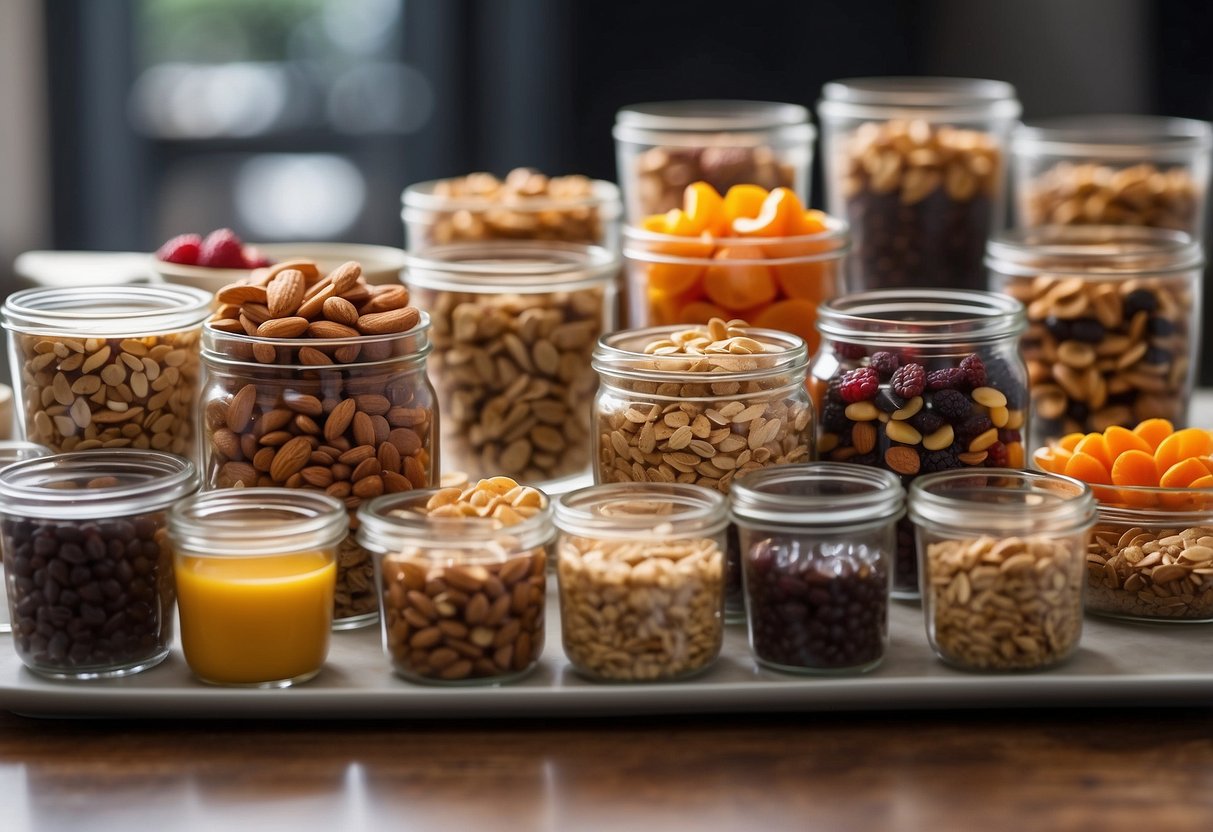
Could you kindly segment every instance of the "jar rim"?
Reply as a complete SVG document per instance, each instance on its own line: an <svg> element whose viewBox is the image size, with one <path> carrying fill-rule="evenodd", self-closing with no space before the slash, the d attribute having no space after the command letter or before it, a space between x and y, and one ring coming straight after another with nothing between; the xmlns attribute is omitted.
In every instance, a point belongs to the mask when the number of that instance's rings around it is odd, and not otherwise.
<svg viewBox="0 0 1213 832"><path fill-rule="evenodd" d="M722 493L698 485L683 483L601 483L565 493L556 497L554 518L556 527L563 533L584 537L608 539L652 539L655 533L664 538L712 535L723 531L728 522L728 502ZM641 513L603 514L605 508L639 502L662 506L678 512L669 514Z"/></svg>
<svg viewBox="0 0 1213 832"><path fill-rule="evenodd" d="M623 141L646 143L656 140L655 133L687 134L725 132L782 131L790 129L807 133L810 140L815 133L810 112L802 105L782 102L718 99L685 100L644 102L623 107L617 111L613 131L614 138Z"/></svg>
<svg viewBox="0 0 1213 832"><path fill-rule="evenodd" d="M411 209L432 212L452 212L462 210L478 212L499 209L520 213L569 211L580 208L597 207L606 214L601 219L610 220L616 218L623 212L620 191L616 184L607 180L590 179L591 193L583 197L572 198L543 195L538 196L514 195L509 202L478 195L443 196L433 193L439 184L452 181L448 178L427 180L410 185L401 193L402 217L407 223Z"/></svg>
<svg viewBox="0 0 1213 832"><path fill-rule="evenodd" d="M421 311L418 323L408 331L378 335L361 335L342 338L271 338L224 331L214 328L209 321L203 325L201 343L201 356L209 363L226 366L256 367L265 369L331 370L353 367L365 368L407 360L417 361L429 355L434 347L427 337L431 322L427 312ZM239 359L218 348L218 344L225 341L251 347L262 344L291 349L391 343L413 337L421 342L418 349L404 355L393 355L373 361L355 361L328 365L263 363L254 360Z"/></svg>
<svg viewBox="0 0 1213 832"><path fill-rule="evenodd" d="M987 244L985 266L1003 275L1034 276L1044 271L1104 280L1108 275L1133 276L1144 274L1162 274L1200 269L1205 263L1202 247L1191 235L1179 230L1133 226L1095 225L1065 226L1047 225L1034 228L1009 230L998 233Z"/></svg>
<svg viewBox="0 0 1213 832"><path fill-rule="evenodd" d="M205 550L205 557L237 558L255 556L295 554L304 548L325 548L336 545L348 534L348 517L344 504L329 495L305 490L257 487L221 489L200 493L179 501L168 512L168 529L176 547L188 550L187 554L203 554L198 550ZM239 511L240 516L223 519L222 514ZM215 549L226 544L238 544L229 549ZM266 516L259 518L249 514L266 512Z"/></svg>
<svg viewBox="0 0 1213 832"><path fill-rule="evenodd" d="M843 526L883 524L894 521L904 514L904 490L898 477L887 470L852 464L822 461L775 466L756 470L735 479L730 490L731 511L735 520L744 523L831 528Z"/></svg>
<svg viewBox="0 0 1213 832"><path fill-rule="evenodd" d="M1195 152L1208 152L1213 146L1213 124L1202 120L1160 116L1120 114L1091 114L1043 119L1020 125L1013 135L1012 150L1015 155L1072 157L1083 161L1108 160L1145 162L1157 160L1181 160Z"/></svg>
<svg viewBox="0 0 1213 832"><path fill-rule="evenodd" d="M1071 477L1026 469L989 468L985 469L956 469L928 474L915 478L910 485L907 502L909 518L916 524L972 532L1030 530L1036 533L1062 533L1090 527L1095 522L1096 504L1090 485Z"/></svg>
<svg viewBox="0 0 1213 832"><path fill-rule="evenodd" d="M434 548L436 544L447 549L472 549L486 559L495 560L491 544L508 538L511 542L509 555L549 543L555 533L551 523L553 513L552 500L540 490L544 503L536 514L512 525L496 525L491 518L469 517L434 517L416 512L392 514L393 509L402 509L413 504L424 505L430 498L446 489L432 488L383 495L362 503L357 512L359 524L356 534L358 542L366 548L380 554L392 554L407 546L422 548Z"/></svg>
<svg viewBox="0 0 1213 832"><path fill-rule="evenodd" d="M16 440L0 440L0 467L23 460L47 456L55 453L51 448L32 441Z"/></svg>
<svg viewBox="0 0 1213 832"><path fill-rule="evenodd" d="M788 375L808 367L807 343L799 336L778 330L746 327L746 336L762 343L781 347L780 351L757 354L773 360L771 366L757 369L715 372L710 374L683 370L663 369L651 365L664 363L683 363L696 356L681 354L665 356L648 354L640 350L627 348L622 344L634 341L642 345L690 328L686 325L664 325L646 328L622 330L602 335L592 355L591 367L605 378L622 378L639 381L701 383L731 381L748 381ZM680 401L693 399L688 397L679 397ZM738 360L751 356L737 355Z"/></svg>
<svg viewBox="0 0 1213 832"><path fill-rule="evenodd" d="M1021 334L1027 327L1025 308L1020 301L1007 295L976 290L960 290L905 288L876 290L855 293L823 301L819 304L816 327L824 338L880 345L898 345L905 344L938 346L971 344L1004 339Z"/></svg>
<svg viewBox="0 0 1213 832"><path fill-rule="evenodd" d="M88 334L110 337L182 330L201 324L211 312L212 294L201 289L173 284L153 285L128 284L96 287L36 287L15 292L5 300L0 316L3 326L11 331L65 337L72 336L71 325L79 323Z"/></svg>
<svg viewBox="0 0 1213 832"><path fill-rule="evenodd" d="M898 76L876 77L869 76L834 80L823 85L818 111L821 117L889 119L892 111L904 111L908 117L929 117L933 119L962 119L966 117L1017 118L1022 111L1015 88L1007 82L987 79L933 76Z"/></svg>
<svg viewBox="0 0 1213 832"><path fill-rule="evenodd" d="M719 265L723 262L718 259L670 254L645 248L643 246L675 246L700 243L715 247L744 246L762 249L769 247L803 245L811 247L827 243L831 246L825 250L801 255L755 258L730 258L724 262L731 266L744 266L753 265L772 266L836 260L846 255L852 248L849 224L843 219L826 215L826 229L818 233L803 235L759 238L755 237L712 237L710 241L699 238L656 232L630 225L624 226L623 235L625 243L623 254L626 259L656 263L700 265Z"/></svg>
<svg viewBox="0 0 1213 832"><path fill-rule="evenodd" d="M407 285L440 290L455 288L466 291L540 293L574 290L612 283L621 265L615 253L602 246L563 242L527 240L445 244L407 253L403 279Z"/></svg>

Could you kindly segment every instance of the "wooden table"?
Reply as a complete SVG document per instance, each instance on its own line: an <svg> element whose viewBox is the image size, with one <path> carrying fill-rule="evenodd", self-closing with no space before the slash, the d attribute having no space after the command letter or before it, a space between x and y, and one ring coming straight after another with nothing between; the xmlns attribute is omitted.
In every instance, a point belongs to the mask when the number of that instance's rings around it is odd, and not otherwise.
<svg viewBox="0 0 1213 832"><path fill-rule="evenodd" d="M586 830L609 829L967 829L1032 831L1046 829L1213 830L1213 710L1141 709L1130 710L1034 711L738 716L549 722L224 723L38 721L0 714L0 830L192 830L497 829Z"/></svg>

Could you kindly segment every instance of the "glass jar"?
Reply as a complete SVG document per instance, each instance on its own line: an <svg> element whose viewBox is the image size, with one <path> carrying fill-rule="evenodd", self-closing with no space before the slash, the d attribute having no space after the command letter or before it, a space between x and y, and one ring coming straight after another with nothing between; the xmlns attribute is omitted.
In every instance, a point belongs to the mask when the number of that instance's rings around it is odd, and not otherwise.
<svg viewBox="0 0 1213 832"><path fill-rule="evenodd" d="M338 545L347 533L348 521L343 503L328 495L273 488L243 488L211 491L177 503L168 516L168 534L174 555L173 563L181 629L181 644L188 666L201 681L211 684L280 689L307 681L319 673L327 656L332 619Z"/></svg>
<svg viewBox="0 0 1213 832"><path fill-rule="evenodd" d="M130 286L112 287L54 287L23 290L8 296L2 311L3 327L8 330L9 358L16 391L22 437L42 444L57 452L124 447L165 451L198 459L197 421L199 380L198 340L201 324L210 311L211 294L185 286Z"/></svg>
<svg viewBox="0 0 1213 832"><path fill-rule="evenodd" d="M1197 359L1201 283L1204 260L1199 244L1182 232L1145 228L1105 226L1049 227L1003 233L990 243L987 260L992 287L1020 299L1026 306L1029 327L1020 344L1028 366L1033 417L1029 444L1034 450L1070 432L1102 431L1113 424L1131 428L1145 419L1162 416L1179 426L1186 424Z"/></svg>
<svg viewBox="0 0 1213 832"><path fill-rule="evenodd" d="M624 257L627 270L630 326L636 327L679 324L704 324L714 317L725 320L742 319L755 326L791 332L807 341L810 350L817 348L816 307L823 300L843 293L846 260L850 245L847 223L827 216L825 232L795 237L693 238L657 233L629 226L624 231Z"/></svg>
<svg viewBox="0 0 1213 832"><path fill-rule="evenodd" d="M284 487L322 491L346 503L351 533L339 546L333 627L340 629L371 625L378 615L371 556L353 540L357 508L363 501L383 494L430 487L438 481L437 414L433 390L426 375L426 360L431 350L428 318L423 312L419 323L409 332L344 338L269 338L220 331L208 323L203 331L202 352L206 381L203 396L205 423L202 478L205 489L240 487Z"/></svg>
<svg viewBox="0 0 1213 832"><path fill-rule="evenodd" d="M966 289L985 288L982 258L988 235L1003 227L1006 146L1021 109L1011 85L997 81L950 78L892 78L854 78L826 84L817 109L823 126L824 182L829 213L848 220L856 250L850 267L853 289L923 286Z"/></svg>
<svg viewBox="0 0 1213 832"><path fill-rule="evenodd" d="M682 679L706 670L716 660L723 642L724 562L724 531L727 524L727 501L720 493L696 485L676 483L596 485L566 494L557 499L555 520L558 530L557 568L564 653L578 672L598 681L643 682Z"/></svg>
<svg viewBox="0 0 1213 832"><path fill-rule="evenodd" d="M954 468L1021 466L1025 463L1023 440L1028 415L1027 377L1017 342L1025 327L1023 304L1007 296L977 291L888 289L850 295L822 303L817 317L823 342L810 367L810 383L818 415L817 449L821 459L883 468L898 474L907 485L918 474ZM900 521L892 592L899 598L916 598L918 573L911 523Z"/></svg>
<svg viewBox="0 0 1213 832"><path fill-rule="evenodd" d="M983 471L946 471L919 478L909 487L909 517L916 526L927 633L932 649L946 663L966 670L987 671L1039 670L1054 666L1068 659L1078 646L1082 628L1084 577L1088 536L1095 519L1095 500L1088 485L1068 477L1015 469L991 469Z"/></svg>
<svg viewBox="0 0 1213 832"><path fill-rule="evenodd" d="M837 463L822 462L774 467L751 473L735 482L731 496L732 516L739 529L750 648L759 663L782 671L806 673L866 672L881 663L888 640L888 609L897 522L904 514L904 492L898 478L890 472Z"/></svg>
<svg viewBox="0 0 1213 832"><path fill-rule="evenodd" d="M374 553L383 624L383 645L396 673L407 680L430 684L505 684L533 671L543 650L545 630L546 568L555 533L552 523L552 509L544 494L536 511L518 523L504 526L486 517L427 517L426 507L439 490L383 496L360 508L359 543Z"/></svg>
<svg viewBox="0 0 1213 832"><path fill-rule="evenodd" d="M410 257L405 279L414 301L432 315L434 352L429 366L442 414L443 461L448 469L465 472L472 480L502 474L555 490L562 482L586 475L590 465L590 405L598 381L589 363L598 336L613 329L618 259L604 248L561 243L509 242L436 247Z"/></svg>
<svg viewBox="0 0 1213 832"><path fill-rule="evenodd" d="M1213 125L1203 121L1135 115L1085 116L1051 119L1018 128L1012 142L1016 194L1014 228L1033 228L1046 225L1121 225L1155 227L1182 231L1198 240L1203 238L1213 141Z"/></svg>
<svg viewBox="0 0 1213 832"><path fill-rule="evenodd" d="M98 679L133 674L157 665L169 654L174 596L172 564L164 526L168 507L197 490L198 478L192 462L167 453L118 449L97 449L30 459L0 469L0 535L6 556L6 585L12 617L13 643L20 659L33 673L57 679Z"/></svg>
<svg viewBox="0 0 1213 832"><path fill-rule="evenodd" d="M813 452L814 419L805 384L807 353L803 340L793 334L763 329L746 329L747 337L761 346L762 353L701 356L649 354L645 348L679 334L681 327L657 327L613 333L602 338L592 361L601 381L594 407L594 477L596 483L690 483L728 494L735 477L769 466L810 460ZM727 613L732 622L745 617L737 528L729 526L726 585Z"/></svg>
<svg viewBox="0 0 1213 832"><path fill-rule="evenodd" d="M682 207L684 187L696 181L706 181L722 194L735 184L753 184L768 189L783 187L793 190L804 204L809 203L809 176L815 132L807 109L799 105L756 101L706 100L644 103L626 107L617 112L614 130L618 175L625 199L626 223L638 226L644 217Z"/></svg>
<svg viewBox="0 0 1213 832"><path fill-rule="evenodd" d="M0 441L0 469L13 463L32 458L49 455L53 452L44 446L29 442L13 440ZM0 633L7 633L12 631L6 592L0 592ZM3 545L0 539L0 583L3 583Z"/></svg>

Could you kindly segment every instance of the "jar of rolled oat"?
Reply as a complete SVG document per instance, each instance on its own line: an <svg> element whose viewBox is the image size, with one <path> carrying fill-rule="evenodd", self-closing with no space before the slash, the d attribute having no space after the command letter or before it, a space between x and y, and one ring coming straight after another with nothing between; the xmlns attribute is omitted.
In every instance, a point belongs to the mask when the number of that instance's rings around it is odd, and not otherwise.
<svg viewBox="0 0 1213 832"><path fill-rule="evenodd" d="M1095 501L1089 485L1064 476L1014 469L992 469L977 471L947 471L922 477L910 485L908 504L921 555L921 584L928 639L935 653L946 663L966 670L987 671L1040 670L1059 664L1073 654L1081 637L1088 535L1095 520Z"/></svg>
<svg viewBox="0 0 1213 832"><path fill-rule="evenodd" d="M553 491L588 472L590 465L590 409L598 379L589 363L599 336L613 329L618 259L604 248L567 243L509 242L440 246L409 256L405 279L419 305L430 311L435 351L429 364L442 415L443 464L475 478L504 474Z"/></svg>
<svg viewBox="0 0 1213 832"><path fill-rule="evenodd" d="M805 384L807 353L803 339L791 334L714 319L705 326L685 328L668 326L617 332L602 338L592 363L602 382L594 406L594 476L597 483L691 483L727 494L735 478L764 467L808 460L812 457L814 419ZM727 578L728 616L738 622L744 617L737 531L730 525Z"/></svg>
<svg viewBox="0 0 1213 832"><path fill-rule="evenodd" d="M1102 431L1113 424L1131 428L1148 418L1164 417L1177 426L1186 425L1199 343L1200 286L1204 261L1200 245L1183 232L1150 228L1103 226L1046 227L1002 233L990 243L987 256L991 286L1024 302L1029 326L1021 343L1029 374L1033 416L1029 443L1034 450L1068 433Z"/></svg>
<svg viewBox="0 0 1213 832"><path fill-rule="evenodd" d="M1006 149L1021 109L1012 86L1003 82L978 79L893 77L849 79L826 84L817 110L823 126L824 181L828 211L850 223L854 248L850 269L854 289L918 286L979 289L985 285L981 259L988 236L1003 225Z"/></svg>
<svg viewBox="0 0 1213 832"><path fill-rule="evenodd" d="M555 519L558 530L557 567L564 652L578 672L599 681L635 682L679 680L706 670L716 659L722 646L727 502L719 492L685 483L631 483L598 485L564 494L557 501Z"/></svg>

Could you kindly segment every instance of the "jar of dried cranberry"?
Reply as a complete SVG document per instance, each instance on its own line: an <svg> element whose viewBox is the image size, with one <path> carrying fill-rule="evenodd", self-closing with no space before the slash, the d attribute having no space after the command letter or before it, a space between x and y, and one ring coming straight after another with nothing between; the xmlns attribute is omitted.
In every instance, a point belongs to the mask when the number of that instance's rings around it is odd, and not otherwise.
<svg viewBox="0 0 1213 832"><path fill-rule="evenodd" d="M820 459L884 468L900 476L904 486L920 474L953 469L991 467L1022 467L1028 410L1027 373L1017 343L1026 326L1024 305L1008 296L978 291L934 289L890 289L859 293L824 302L817 313L822 343L810 366L810 384L818 414L817 448ZM918 597L918 576L913 527L904 518L899 522L892 594L905 598Z"/></svg>

